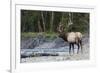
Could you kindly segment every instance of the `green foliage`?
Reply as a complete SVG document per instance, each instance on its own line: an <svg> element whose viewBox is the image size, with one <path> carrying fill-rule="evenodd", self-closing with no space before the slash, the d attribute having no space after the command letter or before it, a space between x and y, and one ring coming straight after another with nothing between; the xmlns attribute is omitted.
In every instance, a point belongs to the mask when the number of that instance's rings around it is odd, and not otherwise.
<svg viewBox="0 0 100 73"><path fill-rule="evenodd" d="M35 32L23 32L22 31L21 36L22 39L27 38L34 38L38 36L39 34L43 34L41 35L45 36L45 38L53 40L53 39L57 38L57 36L58 34L54 32L43 32L39 33Z"/></svg>
<svg viewBox="0 0 100 73"><path fill-rule="evenodd" d="M58 37L56 36L59 34L52 32L46 32L45 34L44 32L44 36L48 39L51 39L52 40Z"/></svg>
<svg viewBox="0 0 100 73"><path fill-rule="evenodd" d="M31 37L35 37L33 36L37 34L32 34L35 33L43 32L46 33L50 33L45 35L49 36L50 34L51 32L53 36L53 33L57 33L57 28L60 22L61 23L64 25L65 29L66 32L71 31L79 31L85 33L89 32L89 13L83 13L67 12L57 12L45 11L25 10L21 10L21 28L22 36L24 35L26 37L30 35ZM70 19L72 23L72 25L69 25ZM27 32L27 36L26 34Z"/></svg>
<svg viewBox="0 0 100 73"><path fill-rule="evenodd" d="M36 36L38 33L33 32L35 33L31 32L22 32L21 35L22 38L27 38L31 37L32 38L36 37Z"/></svg>

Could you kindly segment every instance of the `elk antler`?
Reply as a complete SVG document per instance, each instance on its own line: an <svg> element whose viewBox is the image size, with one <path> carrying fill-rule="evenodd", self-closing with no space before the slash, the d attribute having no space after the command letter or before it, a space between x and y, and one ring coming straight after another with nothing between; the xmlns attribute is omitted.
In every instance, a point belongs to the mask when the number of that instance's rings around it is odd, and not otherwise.
<svg viewBox="0 0 100 73"><path fill-rule="evenodd" d="M58 32L60 33L64 32L64 28L63 24L60 23L57 29Z"/></svg>

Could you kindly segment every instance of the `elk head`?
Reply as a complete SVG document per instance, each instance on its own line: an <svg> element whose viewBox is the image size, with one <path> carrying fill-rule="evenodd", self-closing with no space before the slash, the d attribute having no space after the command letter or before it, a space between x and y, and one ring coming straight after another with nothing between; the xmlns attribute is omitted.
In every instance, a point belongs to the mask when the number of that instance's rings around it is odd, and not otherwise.
<svg viewBox="0 0 100 73"><path fill-rule="evenodd" d="M60 23L58 27L57 28L58 34L59 32L59 37L66 41L67 41L67 34L64 30L64 25Z"/></svg>

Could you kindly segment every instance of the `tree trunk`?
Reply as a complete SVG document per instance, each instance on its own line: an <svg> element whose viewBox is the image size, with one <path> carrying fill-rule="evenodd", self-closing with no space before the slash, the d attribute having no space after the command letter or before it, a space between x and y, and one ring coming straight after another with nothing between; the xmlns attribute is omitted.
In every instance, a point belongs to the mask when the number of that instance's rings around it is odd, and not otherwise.
<svg viewBox="0 0 100 73"><path fill-rule="evenodd" d="M64 17L64 13L62 11L61 23L63 23Z"/></svg>
<svg viewBox="0 0 100 73"><path fill-rule="evenodd" d="M69 26L73 24L72 19L71 15L72 17L72 15L69 11L69 17L68 26Z"/></svg>
<svg viewBox="0 0 100 73"><path fill-rule="evenodd" d="M43 25L43 29L45 33L45 23L43 13L41 10L41 14Z"/></svg>
<svg viewBox="0 0 100 73"><path fill-rule="evenodd" d="M50 26L51 24L50 28L50 32L54 31L53 30L53 24L54 16L54 12L52 12L51 15L51 22Z"/></svg>
<svg viewBox="0 0 100 73"><path fill-rule="evenodd" d="M42 32L42 28L40 24L40 20L38 20L38 31L41 32Z"/></svg>

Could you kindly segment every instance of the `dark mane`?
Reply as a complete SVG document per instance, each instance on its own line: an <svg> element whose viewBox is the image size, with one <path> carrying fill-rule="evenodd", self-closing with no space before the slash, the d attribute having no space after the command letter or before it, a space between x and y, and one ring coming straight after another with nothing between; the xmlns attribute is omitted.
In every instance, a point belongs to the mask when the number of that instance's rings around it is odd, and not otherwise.
<svg viewBox="0 0 100 73"><path fill-rule="evenodd" d="M67 41L66 37L67 39L67 35L66 32L63 32L59 34L59 37L63 39L65 41Z"/></svg>

